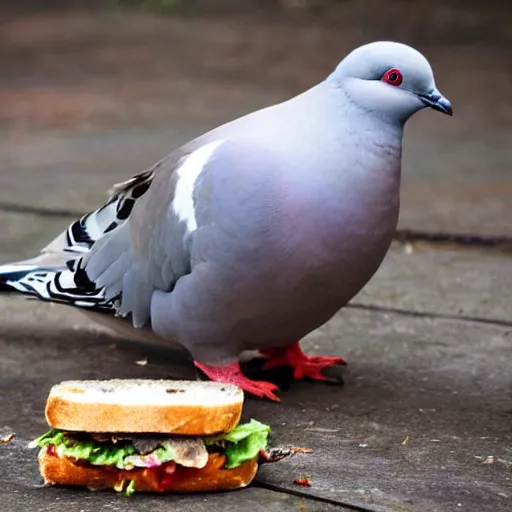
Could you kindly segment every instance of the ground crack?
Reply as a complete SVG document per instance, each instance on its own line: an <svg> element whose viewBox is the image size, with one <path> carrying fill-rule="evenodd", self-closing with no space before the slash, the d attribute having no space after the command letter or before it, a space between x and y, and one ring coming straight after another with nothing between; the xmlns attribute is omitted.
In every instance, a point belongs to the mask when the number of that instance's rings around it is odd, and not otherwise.
<svg viewBox="0 0 512 512"><path fill-rule="evenodd" d="M84 214L83 212L67 209L50 209L27 205L22 205L6 202L0 202L0 211L41 216L50 217L69 217L75 219L81 218Z"/></svg>
<svg viewBox="0 0 512 512"><path fill-rule="evenodd" d="M432 233L405 229L397 231L394 237L396 241L404 243L411 242L427 242L434 244L445 245L445 244L469 247L504 248L512 248L512 237L502 236L484 236L453 233Z"/></svg>
<svg viewBox="0 0 512 512"><path fill-rule="evenodd" d="M355 303L345 305L345 308L356 309L375 312L401 314L414 317L426 318L461 321L466 322L490 324L492 325L506 327L512 327L512 321L501 320L497 319L491 319L479 317L451 314L447 314L431 312L425 312L408 310L397 308L377 306L367 304Z"/></svg>
<svg viewBox="0 0 512 512"><path fill-rule="evenodd" d="M309 494L303 491L282 487L278 485L268 483L257 480L255 480L252 485L257 487L284 494L293 496L307 500L328 504L344 508L358 512L376 512L372 509L363 507L324 497Z"/></svg>

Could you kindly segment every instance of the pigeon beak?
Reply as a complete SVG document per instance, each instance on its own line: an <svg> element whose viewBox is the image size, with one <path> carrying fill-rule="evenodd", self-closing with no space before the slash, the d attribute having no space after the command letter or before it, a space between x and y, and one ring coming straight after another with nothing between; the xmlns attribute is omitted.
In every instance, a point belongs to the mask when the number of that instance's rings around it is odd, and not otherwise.
<svg viewBox="0 0 512 512"><path fill-rule="evenodd" d="M433 89L429 94L425 95L421 95L420 98L425 105L433 109L451 116L453 115L452 107L450 101L440 93L437 89Z"/></svg>

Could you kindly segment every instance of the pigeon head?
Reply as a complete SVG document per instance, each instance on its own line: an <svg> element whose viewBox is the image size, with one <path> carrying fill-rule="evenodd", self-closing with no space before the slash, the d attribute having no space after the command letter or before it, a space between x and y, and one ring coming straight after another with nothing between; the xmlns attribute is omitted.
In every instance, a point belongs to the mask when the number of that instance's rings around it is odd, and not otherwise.
<svg viewBox="0 0 512 512"><path fill-rule="evenodd" d="M450 102L439 91L436 86L432 69L426 58L418 51L404 44L392 42L376 42L359 47L345 57L328 79L344 91L351 101L362 109L384 117L393 122L402 124L417 111L429 107L452 116L452 108Z"/></svg>

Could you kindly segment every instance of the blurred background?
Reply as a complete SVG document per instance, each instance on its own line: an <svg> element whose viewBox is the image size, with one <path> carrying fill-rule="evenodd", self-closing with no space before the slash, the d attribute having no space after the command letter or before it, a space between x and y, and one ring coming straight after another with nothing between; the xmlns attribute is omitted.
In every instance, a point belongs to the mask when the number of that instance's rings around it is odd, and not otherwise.
<svg viewBox="0 0 512 512"><path fill-rule="evenodd" d="M512 236L512 3L508 0L171 0L2 0L0 10L0 211L0 227L15 254L18 246L38 248L47 238L42 218L84 212L103 203L110 186L149 166L183 142L220 123L260 107L286 99L323 79L346 53L361 44L382 38L409 43L425 54L434 68L439 89L452 101L455 116L451 118L427 110L411 119L405 134L401 228L426 233L449 233L494 237ZM37 224L18 219L21 212L40 216Z"/></svg>

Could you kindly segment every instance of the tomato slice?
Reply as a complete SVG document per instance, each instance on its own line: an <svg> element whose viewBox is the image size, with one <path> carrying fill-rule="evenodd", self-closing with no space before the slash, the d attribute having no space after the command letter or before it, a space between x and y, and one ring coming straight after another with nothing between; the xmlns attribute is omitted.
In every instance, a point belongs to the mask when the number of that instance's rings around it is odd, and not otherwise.
<svg viewBox="0 0 512 512"><path fill-rule="evenodd" d="M154 469L158 472L158 477L159 487L162 492L166 491L173 481L174 480L173 476L176 471L177 465L171 461L160 466Z"/></svg>
<svg viewBox="0 0 512 512"><path fill-rule="evenodd" d="M55 445L48 445L47 448L46 452L48 456L58 457L57 451Z"/></svg>

